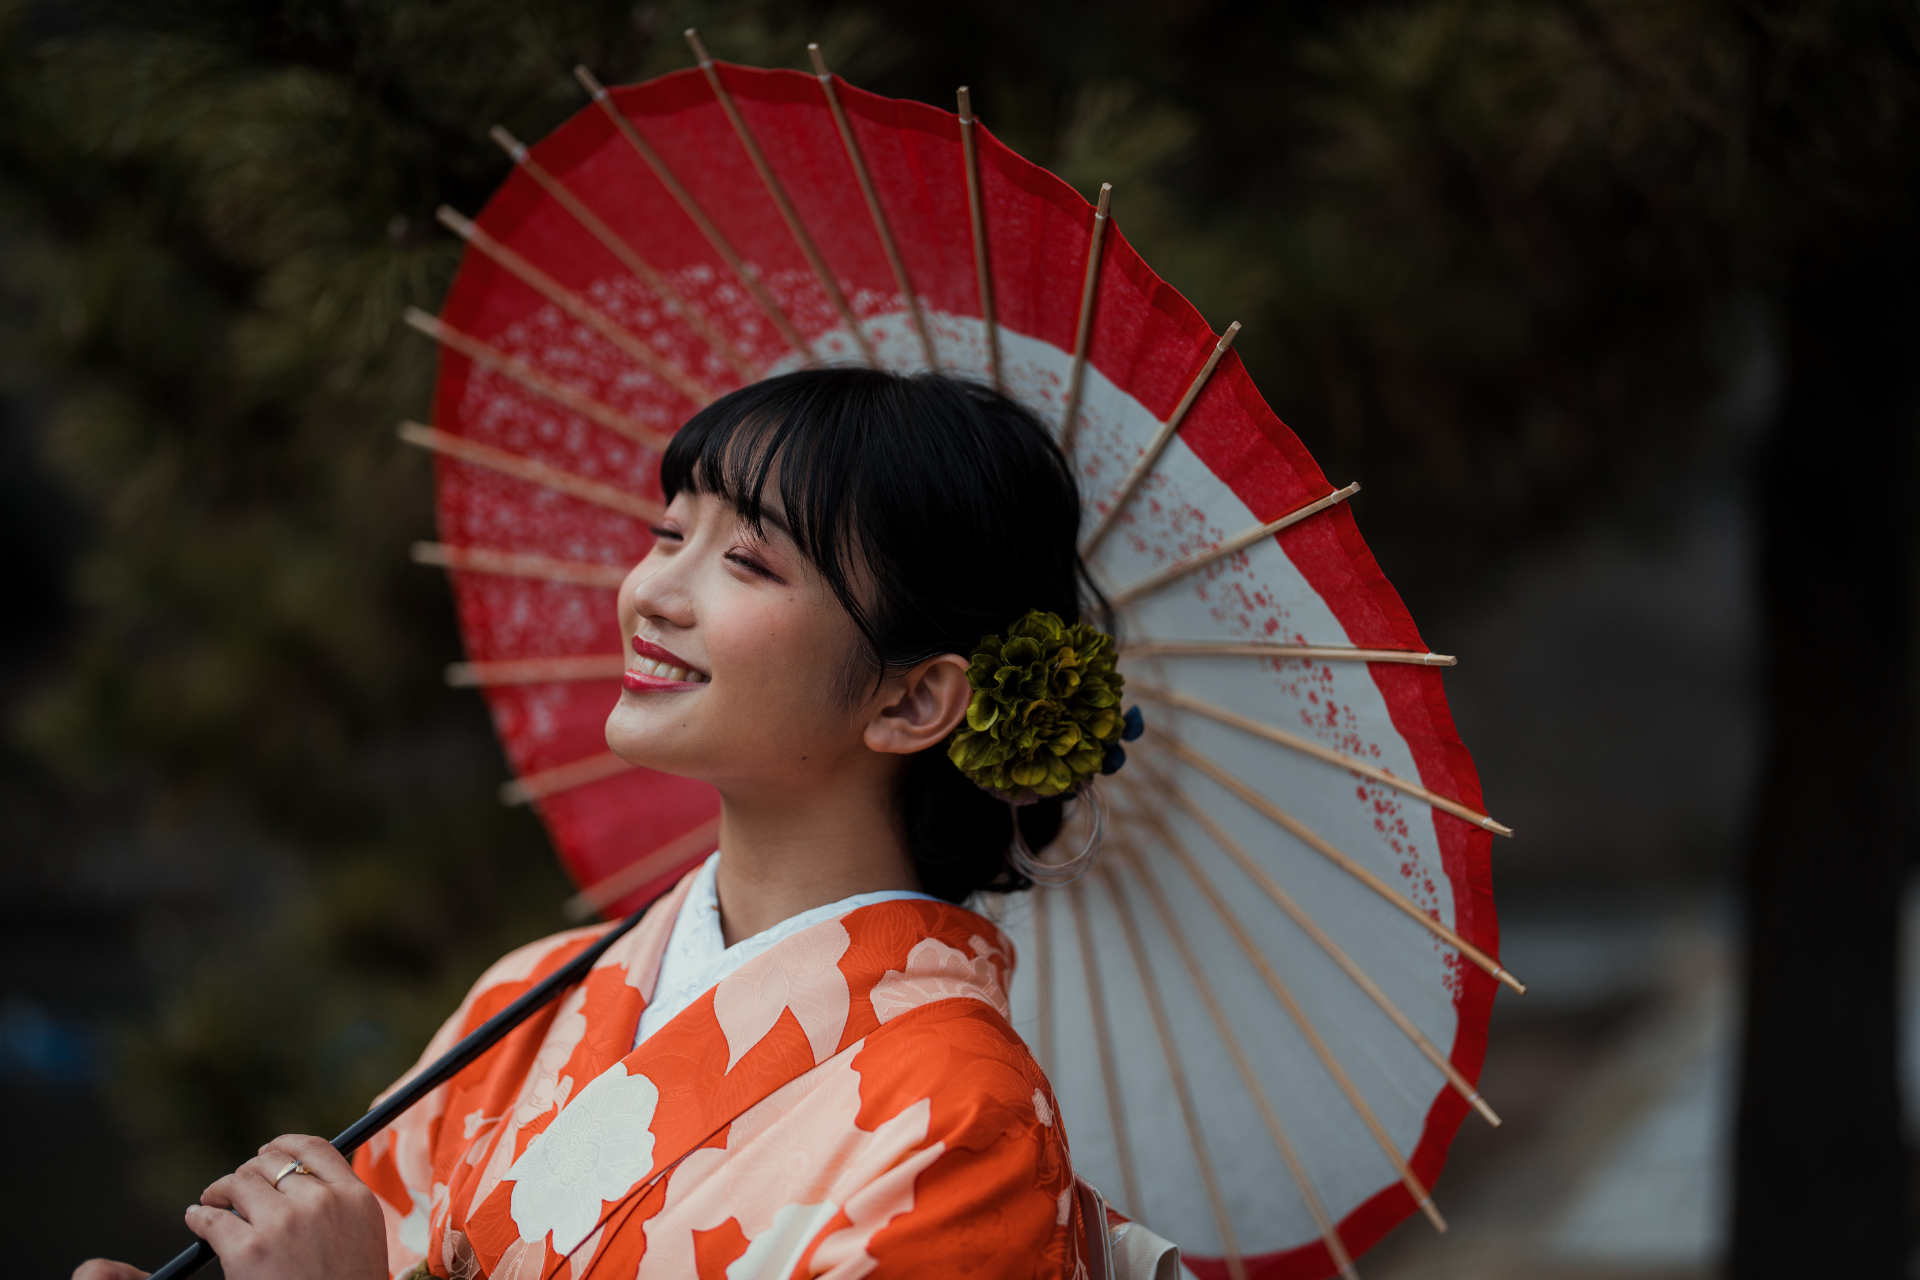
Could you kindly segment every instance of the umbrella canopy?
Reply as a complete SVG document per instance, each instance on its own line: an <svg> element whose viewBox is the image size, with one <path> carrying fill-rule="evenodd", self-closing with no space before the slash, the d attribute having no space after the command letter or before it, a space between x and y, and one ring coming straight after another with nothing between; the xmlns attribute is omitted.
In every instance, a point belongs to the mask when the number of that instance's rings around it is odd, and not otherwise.
<svg viewBox="0 0 1920 1280"><path fill-rule="evenodd" d="M496 130L517 167L476 220L441 211L470 247L440 316L408 315L443 345L432 425L404 424L402 436L436 452L441 539L415 555L451 570L468 657L449 678L483 688L516 775L505 798L538 805L586 911L623 912L659 891L716 845L718 800L707 785L629 767L605 751L602 733L624 658L611 591L649 545L663 443L694 410L745 382L815 363L853 361L991 380L1056 425L1083 486L1088 564L1121 611L1122 670L1149 723L1129 767L1103 784L1113 815L1106 852L1086 878L1003 904L1020 953L1014 1017L1054 1082L1078 1167L1125 1211L1179 1244L1200 1276L1328 1276L1418 1207L1441 1225L1427 1192L1468 1109L1495 1117L1474 1092L1496 980L1520 987L1499 965L1488 865L1493 822L1447 709L1438 666L1363 542L1346 500L1256 391L1230 344L1136 255L1107 212L1000 144L970 115L864 93L825 73L763 71L712 62L694 40L700 67L613 91L579 73L596 101L532 148Z"/></svg>

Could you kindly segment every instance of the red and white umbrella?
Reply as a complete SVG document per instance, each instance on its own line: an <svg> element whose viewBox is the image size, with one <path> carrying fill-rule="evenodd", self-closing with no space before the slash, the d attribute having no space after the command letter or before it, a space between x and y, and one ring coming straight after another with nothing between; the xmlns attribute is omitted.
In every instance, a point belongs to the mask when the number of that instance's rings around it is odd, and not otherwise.
<svg viewBox="0 0 1920 1280"><path fill-rule="evenodd" d="M1223 336L1141 260L1100 206L1004 147L969 115L876 96L819 75L715 64L691 35L701 66L612 91L579 72L595 102L531 148L496 130L517 167L476 220L441 213L470 246L440 316L408 315L443 346L432 426L403 425L404 437L437 452L440 541L415 554L451 570L468 657L449 678L482 687L517 777L506 798L538 806L587 913L628 911L715 847L718 801L707 785L629 767L606 752L602 734L624 659L611 590L649 545L663 443L699 407L745 382L815 363L856 361L991 380L1058 426L1086 496L1085 552L1120 611L1128 696L1146 706L1148 730L1127 768L1103 784L1114 814L1105 855L1084 880L1009 900L1004 920L1020 949L1014 1016L1055 1083L1078 1168L1129 1214L1178 1244L1200 1276L1329 1276L1418 1207L1442 1224L1427 1192L1468 1109L1495 1117L1474 1092L1496 980L1520 988L1499 966L1488 866L1494 823L1448 712L1439 669L1360 536L1346 499L1264 402Z"/></svg>

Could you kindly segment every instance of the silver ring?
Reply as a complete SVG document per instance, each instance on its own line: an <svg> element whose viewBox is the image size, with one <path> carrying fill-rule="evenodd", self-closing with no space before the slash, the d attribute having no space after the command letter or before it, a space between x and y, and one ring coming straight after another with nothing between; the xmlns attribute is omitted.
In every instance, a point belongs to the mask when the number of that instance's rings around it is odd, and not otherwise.
<svg viewBox="0 0 1920 1280"><path fill-rule="evenodd" d="M1042 862L1027 845L1019 824L1017 806L1009 805L1012 822L1012 839L1008 853L1009 859L1017 869L1037 884L1058 887L1074 882L1090 868L1102 845L1108 818L1106 807L1095 780L1089 779L1075 797L1090 802L1091 828L1087 842L1080 852L1063 862L1055 863Z"/></svg>
<svg viewBox="0 0 1920 1280"><path fill-rule="evenodd" d="M273 1187L277 1189L282 1181L288 1176L296 1174L311 1174L311 1170L307 1168L301 1160L295 1158L279 1171L272 1180Z"/></svg>

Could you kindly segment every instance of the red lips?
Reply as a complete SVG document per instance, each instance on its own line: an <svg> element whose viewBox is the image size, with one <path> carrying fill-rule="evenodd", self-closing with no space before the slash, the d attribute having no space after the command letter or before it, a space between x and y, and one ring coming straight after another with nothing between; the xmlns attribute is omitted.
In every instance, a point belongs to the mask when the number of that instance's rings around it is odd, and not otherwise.
<svg viewBox="0 0 1920 1280"><path fill-rule="evenodd" d="M678 691L695 689L701 687L700 682L678 681L650 675L640 671L629 669L623 673L622 680L623 687L630 691L638 693L656 691Z"/></svg>
<svg viewBox="0 0 1920 1280"><path fill-rule="evenodd" d="M622 675L623 688L636 693L659 691L682 691L698 688L702 682L674 680L629 668ZM635 635L631 642L632 650L639 656L660 663L690 671L697 671L693 664L664 648Z"/></svg>
<svg viewBox="0 0 1920 1280"><path fill-rule="evenodd" d="M639 656L687 670L697 670L696 666L665 648L647 641L636 634L631 641L632 650Z"/></svg>

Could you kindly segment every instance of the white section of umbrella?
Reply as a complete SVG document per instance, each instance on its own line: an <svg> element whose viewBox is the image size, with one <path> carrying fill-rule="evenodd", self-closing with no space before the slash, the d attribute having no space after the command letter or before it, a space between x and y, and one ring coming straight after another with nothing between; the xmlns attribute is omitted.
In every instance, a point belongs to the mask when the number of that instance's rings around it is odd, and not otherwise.
<svg viewBox="0 0 1920 1280"><path fill-rule="evenodd" d="M1016 979L1041 1061L1071 1109L1101 1093L1108 1127L1084 1130L1075 1160L1122 1189L1128 1211L1226 1257L1231 1273L1244 1275L1242 1256L1322 1239L1343 1275L1354 1271L1333 1224L1381 1184L1364 1161L1328 1159L1370 1143L1438 1229L1445 1223L1402 1154L1416 1142L1431 1098L1409 1085L1396 1059L1412 1052L1494 1125L1499 1119L1440 1048L1452 1012L1441 998L1448 949L1520 992L1516 978L1450 928L1451 901L1423 909L1348 850L1375 843L1355 824L1340 770L1507 836L1512 832L1486 815L1410 781L1418 772L1394 733L1379 735L1403 754L1383 768L1246 715L1248 683L1219 661L1453 665L1452 656L1333 643L1287 644L1157 638L1181 630L1167 588L1239 556L1320 636L1345 633L1279 549L1274 536L1358 492L1351 484L1168 566L1142 565L1110 536L1150 480L1175 488L1209 511L1244 508L1180 442L1177 429L1241 327L1236 322L1210 346L1173 413L1161 421L1086 362L1112 187L1102 185L1088 251L1073 353L1065 353L995 323L969 95L958 95L981 317L928 313L913 288L818 46L808 49L911 323L890 312L859 323L697 38L687 33L702 69L776 208L862 357L879 367L978 370L1029 404L1065 360L1066 403L1058 433L1069 451L1092 439L1094 469L1083 549L1142 638L1122 648L1131 691L1163 708L1121 784L1114 856L1089 883L1036 891L1008 922L1031 960ZM590 302L453 210L441 210L443 223L698 409L716 394L692 373L675 368ZM760 369L590 207L503 130L493 134L520 167L744 380L764 376L791 361ZM667 437L590 395L429 315L410 309L406 320L444 346L569 412L657 450ZM406 442L645 521L658 518L660 505L632 492L496 447L405 422ZM819 358L718 228L588 71L577 76L805 365ZM500 574L611 589L625 576L621 567L422 542L414 559L464 572ZM468 686L617 678L625 663L618 653L452 664L448 682ZM1237 1131L1222 1102L1248 1099L1300 1201L1292 1215L1263 1192L1276 1181L1261 1163L1221 1170L1205 1134ZM586 917L712 843L717 818L650 852L569 902L570 915ZM629 766L606 752L516 779L501 790L505 803L526 803L618 774ZM1317 962L1366 995L1390 1034L1314 1002L1339 982L1308 982L1306 1000L1279 975L1312 971ZM1192 1203L1143 1203L1136 1152L1167 1162L1188 1151L1194 1178L1155 1179L1156 1188L1185 1187ZM1322 772L1304 798L1311 823L1273 803L1285 782L1274 770ZM1194 1001L1168 1003L1152 957L1172 954ZM1160 1045L1164 1067L1119 1063L1114 1040ZM1387 723L1377 688L1348 678L1340 691ZM1055 954L1057 904L1064 898L1076 944ZM1280 1089L1303 1120L1290 1136L1272 1101ZM1179 880L1161 880L1144 848L1180 869ZM1174 1094L1181 1133L1170 1132L1164 1094ZM1135 896L1150 906L1151 939L1132 907ZM1335 1183L1315 1185L1313 1165L1339 1170ZM1107 478L1099 460L1127 459L1125 473ZM1235 1142L1222 1148L1245 1165L1249 1147ZM1248 1015L1277 1002L1285 1019ZM1078 979L1084 1003L1060 998ZM1249 1240L1238 1240L1234 1222L1255 1224ZM1193 1051L1217 1040L1225 1059ZM1450 884L1435 865L1436 895Z"/></svg>

